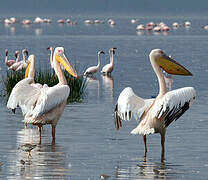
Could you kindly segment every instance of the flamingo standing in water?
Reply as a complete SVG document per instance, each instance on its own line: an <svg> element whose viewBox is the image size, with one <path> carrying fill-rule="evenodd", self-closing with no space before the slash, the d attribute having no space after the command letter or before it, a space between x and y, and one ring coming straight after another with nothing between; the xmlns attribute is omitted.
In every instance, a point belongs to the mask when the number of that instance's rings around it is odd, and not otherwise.
<svg viewBox="0 0 208 180"><path fill-rule="evenodd" d="M8 60L8 49L6 49L5 52L6 56L5 57L5 64L9 67L13 65L13 64L18 62L19 58L19 51L16 51L15 54L16 60Z"/></svg>
<svg viewBox="0 0 208 180"><path fill-rule="evenodd" d="M159 85L159 92L158 96L154 99L144 99L138 96L133 92L132 88L128 87L123 90L119 96L115 110L115 126L118 131L122 126L121 120L127 120L129 121L134 114L135 119L141 119L137 127L131 131L131 134L138 134L143 135L145 150L144 156L146 157L147 150L146 137L149 134L160 133L161 137L161 144L162 148L161 155L161 160L164 161L165 151L165 136L167 127L174 121L178 119L186 111L187 111L192 104L196 96L196 93L193 87L186 87L174 90L167 92L167 90L164 77L162 73L161 68L166 72L170 74L190 76L192 75L189 71L182 66L170 57L165 54L162 50L158 49L153 49L149 55L151 64L156 75L158 79Z"/></svg>
<svg viewBox="0 0 208 180"><path fill-rule="evenodd" d="M71 65L64 54L64 47L58 47L54 49L53 60L53 67L57 76L58 76L59 83L53 87L49 87L46 84L42 85L34 83L35 59L34 55L30 56L28 60L28 66L26 70L26 78L17 83L13 89L7 103L7 107L13 110L20 106L22 110L24 117L25 122L33 124L38 126L40 138L40 144L41 142L41 130L42 126L47 124L51 124L52 128L52 143L55 143L55 131L57 123L65 107L70 90L63 72L61 68L61 64L68 72L68 73L77 78L79 77L76 72Z"/></svg>
<svg viewBox="0 0 208 180"><path fill-rule="evenodd" d="M85 76L92 75L97 72L100 66L100 55L102 54L106 54L102 51L99 51L98 54L98 62L97 66L93 66L88 68L87 69L84 73Z"/></svg>
<svg viewBox="0 0 208 180"><path fill-rule="evenodd" d="M114 47L115 48L111 48L109 51L110 57L110 63L105 65L102 69L101 73L106 74L111 74L112 70L113 72L114 66L114 59L113 55L115 54L115 49L118 49Z"/></svg>
<svg viewBox="0 0 208 180"><path fill-rule="evenodd" d="M15 63L7 69L17 71L24 69L28 68L27 67L26 56L28 56L28 52L27 49L23 49L22 52L23 60L21 61L15 62Z"/></svg>

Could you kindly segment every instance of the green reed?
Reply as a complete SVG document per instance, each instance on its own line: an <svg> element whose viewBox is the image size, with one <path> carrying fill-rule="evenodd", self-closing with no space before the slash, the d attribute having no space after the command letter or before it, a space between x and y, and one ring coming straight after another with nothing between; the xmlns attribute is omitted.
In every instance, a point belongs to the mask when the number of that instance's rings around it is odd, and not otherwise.
<svg viewBox="0 0 208 180"><path fill-rule="evenodd" d="M85 92L86 84L86 78L85 78L82 76L81 76L77 79L72 76L67 72L65 70L64 74L66 78L68 84L70 88L70 94L67 100L68 104L70 102L80 102L83 100ZM7 77L2 77L3 87L4 96L9 97L13 88L20 80L24 79L25 75L25 71L23 70L21 71L16 71L18 72L12 71L7 71L6 76ZM35 78L35 83L46 84L50 87L55 85L58 84L58 78L53 70L47 67L43 70L39 67L39 69L40 70L36 71Z"/></svg>

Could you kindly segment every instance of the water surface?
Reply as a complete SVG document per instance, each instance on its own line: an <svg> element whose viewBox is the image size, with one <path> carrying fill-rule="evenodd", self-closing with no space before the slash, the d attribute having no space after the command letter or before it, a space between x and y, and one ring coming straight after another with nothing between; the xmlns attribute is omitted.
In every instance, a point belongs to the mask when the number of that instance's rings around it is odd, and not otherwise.
<svg viewBox="0 0 208 180"><path fill-rule="evenodd" d="M52 24L35 25L25 26L18 24L7 26L0 24L0 58L1 76L6 70L4 63L4 50L8 48L11 59L15 50L21 50L26 47L30 54L35 54L37 58L37 67L49 64L49 52L45 49L49 46L64 46L67 56L77 67L80 74L89 66L97 64L97 52L102 49L107 54L101 57L101 66L109 62L108 50L112 47L117 47L115 58L115 68L111 77L104 77L99 73L92 79L88 80L85 98L82 103L73 103L67 105L57 125L56 144L51 146L51 126L44 126L42 144L37 146L32 152L32 158L28 159L26 153L18 149L19 145L26 143L38 144L39 137L37 128L28 126L25 130L22 115L19 109L15 115L7 109L5 99L1 98L0 109L1 119L0 134L0 160L2 164L0 168L0 178L6 179L98 179L105 176L113 179L206 179L208 163L207 152L208 146L207 141L208 129L207 114L207 79L208 65L207 61L208 43L208 32L200 28L207 23L208 18L204 17L136 17L141 24L152 21L157 22L165 21L169 26L176 21L182 23L188 20L192 23L190 28L181 27L177 29L173 29L167 33L159 33L135 32L136 24L130 24L131 17L115 17L116 25L112 27L107 24L86 25L82 22L88 18L96 19L98 17L91 17L73 16L72 19L77 21L78 25L60 25L55 22L59 17L54 16ZM148 58L149 52L155 48L161 48L193 73L194 77L184 77L174 76L173 89L188 86L194 86L197 92L197 99L194 104L178 121L171 124L167 131L166 139L166 159L165 163L160 163L160 135L148 135L148 155L146 161L143 157L144 147L142 137L130 135L130 131L138 124L133 120L124 124L121 130L117 132L114 127L113 113L118 96L123 89L128 86L133 88L136 94L144 98L150 98L158 93L158 84ZM105 22L112 17L100 16Z"/></svg>

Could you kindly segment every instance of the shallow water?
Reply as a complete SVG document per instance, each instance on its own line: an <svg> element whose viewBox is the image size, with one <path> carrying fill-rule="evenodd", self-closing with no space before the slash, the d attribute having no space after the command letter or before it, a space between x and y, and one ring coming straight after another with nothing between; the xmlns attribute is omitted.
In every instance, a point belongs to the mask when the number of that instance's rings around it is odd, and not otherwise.
<svg viewBox="0 0 208 180"><path fill-rule="evenodd" d="M37 55L38 65L49 64L49 54L46 49L49 46L64 46L68 58L78 67L80 74L88 67L97 63L97 50L103 50L107 53L100 58L102 66L109 62L108 50L112 47L117 47L115 58L115 68L111 77L104 77L99 73L92 79L88 80L85 99L82 103L76 103L67 105L57 125L56 144L51 146L51 126L44 126L42 144L37 146L32 152L32 158L28 159L26 153L18 149L19 145L26 143L38 144L39 139L37 127L28 126L25 130L22 115L20 110L14 115L7 109L5 99L0 104L1 123L0 130L0 160L2 164L0 168L0 178L5 179L96 179L110 176L109 179L206 179L208 163L207 151L208 147L207 140L208 130L207 113L207 79L208 65L207 61L208 43L208 32L200 28L208 21L208 17L155 17L138 17L140 23L145 23L151 21L158 22L163 21L169 25L176 21L180 22L191 21L192 25L189 29L182 27L172 30L168 33L136 33L136 26L130 23L131 17L120 17L115 18L117 24L113 28L107 24L91 25L85 25L83 21L86 17L73 17L77 21L78 25L59 25L55 22L59 17L53 17L53 24L23 26L19 24L7 27L0 23L0 51L2 74L7 70L3 63L4 57L4 49L8 48L10 57L18 49L28 48L29 53ZM167 131L166 140L166 159L165 163L160 163L160 135L148 136L148 155L145 161L143 157L144 144L141 137L130 135L130 131L136 126L137 122L133 120L124 124L120 131L115 131L113 117L114 106L120 93L126 86L131 86L138 95L144 98L149 98L156 95L158 90L158 84L148 59L149 52L155 48L160 48L169 54L193 73L194 77L173 77L173 89L186 86L194 86L197 92L197 99L194 104L178 121L171 124ZM109 17L99 17L106 21Z"/></svg>

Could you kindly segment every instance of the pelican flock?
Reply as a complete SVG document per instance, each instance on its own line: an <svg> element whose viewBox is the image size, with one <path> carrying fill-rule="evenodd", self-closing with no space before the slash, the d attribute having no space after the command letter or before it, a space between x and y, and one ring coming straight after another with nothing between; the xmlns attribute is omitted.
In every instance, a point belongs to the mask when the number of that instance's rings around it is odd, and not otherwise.
<svg viewBox="0 0 208 180"><path fill-rule="evenodd" d="M172 75L192 76L191 72L174 60L171 56L167 56L161 49L155 49L150 52L149 56L150 62L155 73L159 84L159 94L154 98L148 99L144 99L136 95L131 87L126 87L119 95L114 112L114 121L116 129L119 130L122 126L122 120L126 121L130 121L133 117L140 122L138 124L131 132L131 134L142 135L144 143L144 157L147 157L147 135L159 133L161 137L161 160L165 160L165 137L168 126L182 116L190 107L193 103L196 97L196 93L194 87L185 87L174 90L171 90L173 81L171 74ZM64 110L70 90L63 72L65 70L74 77L78 78L77 73L68 60L65 55L65 51L63 47L57 47L54 49L49 46L50 54L50 63L56 74L59 82L55 86L50 87L46 84L43 85L35 82L35 65L36 59L35 55L30 55L27 60L28 52L26 49L22 49L23 60L19 62L19 51L15 51L16 60L8 60L8 49L5 50L6 55L5 60L5 64L11 69L15 71L26 68L25 74L25 78L17 83L13 88L7 103L7 107L15 113L15 109L19 106L21 108L25 123L38 126L39 136L39 142L41 143L42 125L50 124L52 128L52 143L55 143L56 126ZM114 68L114 56L116 48L114 47L109 50L110 58L110 63L104 66L101 72L106 75L110 75ZM102 51L98 51L98 61L96 66L88 67L84 74L85 76L92 75L97 72L100 67L100 55L105 53Z"/></svg>
<svg viewBox="0 0 208 180"><path fill-rule="evenodd" d="M177 62L170 57L165 54L161 49L155 49L151 51L149 56L152 67L157 77L159 84L159 93L155 99L144 99L136 95L130 87L125 88L120 94L115 108L114 114L114 118L116 129L119 130L122 126L122 120L126 120L129 121L133 116L137 119L141 119L137 127L131 131L131 134L139 134L143 136L144 146L144 155L146 158L147 150L146 135L157 133L160 133L161 137L161 144L162 148L161 155L161 160L164 160L165 154L165 136L167 127L174 121L183 115L185 111L187 111L192 104L196 96L195 88L191 87L186 87L174 90L167 92L166 83L161 69L162 69L169 74L178 75L191 76L192 74L185 68Z"/></svg>
<svg viewBox="0 0 208 180"><path fill-rule="evenodd" d="M91 75L95 74L98 70L100 66L100 56L101 54L105 54L103 51L99 51L98 54L98 62L97 66L94 66L87 68L85 72L84 73L85 76Z"/></svg>
<svg viewBox="0 0 208 180"><path fill-rule="evenodd" d="M111 74L112 70L113 72L114 66L114 58L115 50L118 49L114 47L109 50L110 58L110 63L105 65L102 69L101 73L106 74Z"/></svg>
<svg viewBox="0 0 208 180"><path fill-rule="evenodd" d="M72 67L66 57L64 53L64 47L56 47L54 51L53 58L53 67L56 74L58 78L59 82L58 84L52 87L48 87L45 83L44 85L38 84L34 82L35 68L35 55L30 55L28 59L28 66L25 74L25 78L16 84L12 91L7 103L8 108L14 111L19 105L22 110L23 115L25 123L30 123L38 126L40 138L40 144L41 142L41 130L42 126L47 124L51 124L52 128L52 143L55 143L55 132L56 126L61 115L65 107L70 90L63 72L61 68L61 64L68 72L68 73L77 78L78 76L76 72Z"/></svg>

